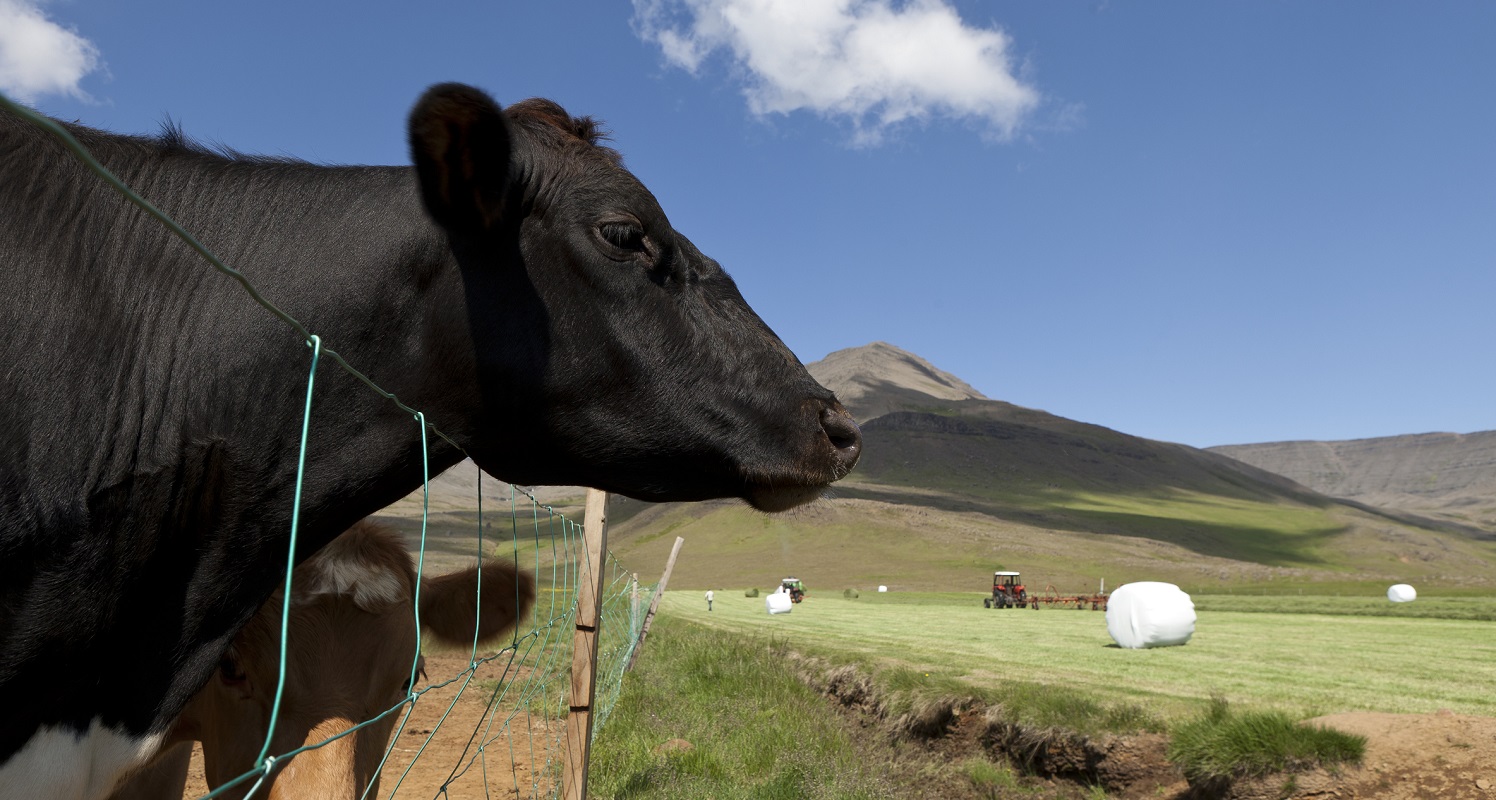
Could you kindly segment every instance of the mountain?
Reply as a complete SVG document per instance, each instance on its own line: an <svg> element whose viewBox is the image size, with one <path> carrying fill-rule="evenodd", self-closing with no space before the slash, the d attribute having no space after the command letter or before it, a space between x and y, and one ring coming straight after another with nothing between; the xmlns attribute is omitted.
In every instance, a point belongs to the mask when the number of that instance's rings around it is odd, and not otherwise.
<svg viewBox="0 0 1496 800"><path fill-rule="evenodd" d="M1377 506L1434 516L1496 533L1496 430L1469 434L1433 433L1341 441L1296 441L1212 447L1211 451L1283 475L1324 494Z"/></svg>
<svg viewBox="0 0 1496 800"><path fill-rule="evenodd" d="M930 405L931 400L958 401L973 399L986 400L984 396L956 376L938 369L923 358L883 342L877 342L864 346L836 351L806 367L822 385L835 391L839 399L858 420L867 421L896 410Z"/></svg>
<svg viewBox="0 0 1496 800"><path fill-rule="evenodd" d="M1134 580L1168 580L1191 591L1293 585L1313 591L1381 591L1390 582L1432 583L1452 592L1496 587L1496 544L1448 523L1332 498L1280 474L1213 452L1142 438L985 397L967 383L914 354L881 342L832 354L806 367L847 405L862 425L865 452L859 466L820 502L785 515L767 516L730 501L653 505L621 500L611 513L610 548L638 570L663 561L676 534L689 540L671 582L686 587L772 586L784 571L819 586L856 589L884 583L896 589L980 590L994 569L1020 569L1032 584L1074 592Z"/></svg>

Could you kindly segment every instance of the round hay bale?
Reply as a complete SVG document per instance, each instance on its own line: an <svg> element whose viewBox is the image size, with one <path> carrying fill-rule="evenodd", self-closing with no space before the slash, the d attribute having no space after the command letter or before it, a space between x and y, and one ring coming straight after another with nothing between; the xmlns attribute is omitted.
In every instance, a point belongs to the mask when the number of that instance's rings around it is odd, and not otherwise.
<svg viewBox="0 0 1496 800"><path fill-rule="evenodd" d="M793 609L793 603L792 599L788 593L781 591L777 591L766 596L766 610L768 614L773 615L790 613Z"/></svg>
<svg viewBox="0 0 1496 800"><path fill-rule="evenodd" d="M746 589L743 596L752 598L754 597L758 597L760 593L758 587Z"/></svg>
<svg viewBox="0 0 1496 800"><path fill-rule="evenodd" d="M1388 588L1387 593L1388 600L1395 603L1404 603L1416 600L1417 594L1416 589L1410 585L1406 584L1397 584Z"/></svg>
<svg viewBox="0 0 1496 800"><path fill-rule="evenodd" d="M878 592L882 593L886 593L888 591L888 587L885 585L880 585L878 588Z"/></svg>
<svg viewBox="0 0 1496 800"><path fill-rule="evenodd" d="M1135 582L1118 587L1109 597L1106 614L1108 631L1119 646L1130 649L1137 649L1181 645L1188 642L1194 631L1196 615L1191 597L1174 584L1159 582Z"/></svg>

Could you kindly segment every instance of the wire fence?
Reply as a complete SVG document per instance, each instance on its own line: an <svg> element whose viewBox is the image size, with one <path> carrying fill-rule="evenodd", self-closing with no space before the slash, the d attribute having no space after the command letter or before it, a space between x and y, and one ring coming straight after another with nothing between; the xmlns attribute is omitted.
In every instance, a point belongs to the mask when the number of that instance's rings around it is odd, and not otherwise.
<svg viewBox="0 0 1496 800"><path fill-rule="evenodd" d="M511 560L537 577L537 598L529 620L518 626L511 642L493 651L446 652L427 646L426 661L431 673L451 676L412 694L406 718L392 738L383 772L383 793L389 796L508 797L559 797L565 750L563 724L573 700L568 692L579 593L588 576L583 527L517 488L502 483L512 498L502 524L485 530L483 518L475 514L469 536L459 527L465 512L448 512L427 529L428 551L439 564L444 549L460 552L472 543ZM616 700L627 663L639 638L644 606L654 587L643 587L610 553L603 566L602 618L597 658L594 725L601 725Z"/></svg>
<svg viewBox="0 0 1496 800"><path fill-rule="evenodd" d="M544 798L561 796L563 768L568 757L564 724L574 700L569 691L573 658L573 638L582 584L589 578L583 526L523 489L488 478L469 462L448 473L470 470L481 492L472 503L428 514L424 497L413 495L375 518L406 533L426 572L438 572L478 553L508 559L536 578L536 600L530 612L500 646L459 649L426 640L422 649L430 681L415 687L406 699L384 711L400 718L380 766L381 797ZM645 609L657 586L641 584L610 552L604 560L593 723L600 727L616 702L625 669L639 640ZM203 797L214 797L242 783L259 780L266 770L256 768ZM270 764L331 743L338 735L271 758ZM496 514L482 508L492 495L508 496L506 506ZM410 510L419 503L419 517ZM294 638L287 649L295 654Z"/></svg>
<svg viewBox="0 0 1496 800"><path fill-rule="evenodd" d="M406 529L420 577L428 565L461 550L468 562L488 556L502 556L535 575L536 599L528 616L518 622L508 643L496 648L443 649L428 642L411 654L411 686L406 696L377 716L321 740L283 753L271 753L271 741L282 704L287 658L297 645L287 639L303 474L317 368L323 354L414 418L427 454L429 432L460 448L446 435L323 344L320 337L264 298L245 276L220 260L191 234L108 171L65 128L0 94L0 108L48 131L103 180L200 254L209 265L238 282L253 301L287 324L311 349L280 629L279 676L269 730L255 767L201 797L211 798L249 787L247 796L261 796L265 780L299 754L328 745L388 717L399 717L379 767L380 795L391 797L559 797L562 790L565 720L575 701L568 696L573 657L573 635L583 583L596 578L586 564L583 525L538 499L532 491L488 479L509 502L496 525L483 500L494 492L474 465L476 491L464 508L443 507L434 531L430 503L432 477L428 466L419 496L420 520L395 515L386 520ZM612 709L643 624L643 609L655 586L642 587L609 552L603 563L595 694L591 704L592 724L599 727ZM416 681L424 651L426 681ZM413 612L420 629L419 587Z"/></svg>

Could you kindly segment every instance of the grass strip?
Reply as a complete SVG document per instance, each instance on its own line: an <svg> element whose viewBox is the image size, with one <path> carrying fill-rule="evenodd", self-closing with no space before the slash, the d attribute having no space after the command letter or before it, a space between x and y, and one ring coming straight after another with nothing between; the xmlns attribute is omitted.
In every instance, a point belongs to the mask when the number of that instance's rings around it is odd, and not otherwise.
<svg viewBox="0 0 1496 800"><path fill-rule="evenodd" d="M1362 761L1367 738L1332 729L1300 724L1284 713L1273 711L1236 711L1224 700L1217 697L1203 717L1174 726L1168 756L1195 786L1226 783L1239 778L1265 775L1276 772Z"/></svg>
<svg viewBox="0 0 1496 800"><path fill-rule="evenodd" d="M786 650L771 638L733 636L663 615L657 618L635 672L631 673L608 720L594 742L588 790L591 797L665 800L705 798L856 800L893 797L893 792L877 772L880 766L860 757L861 748L822 697L801 683L785 665Z"/></svg>

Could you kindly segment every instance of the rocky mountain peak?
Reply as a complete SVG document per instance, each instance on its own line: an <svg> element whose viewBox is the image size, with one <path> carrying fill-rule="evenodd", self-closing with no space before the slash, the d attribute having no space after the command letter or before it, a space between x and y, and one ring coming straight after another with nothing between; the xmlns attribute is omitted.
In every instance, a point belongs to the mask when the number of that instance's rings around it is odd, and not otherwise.
<svg viewBox="0 0 1496 800"><path fill-rule="evenodd" d="M859 420L866 420L908 405L941 401L986 400L985 396L957 376L939 369L922 357L885 342L875 342L867 345L835 351L821 360L807 365L808 370L821 383L835 392L839 398Z"/></svg>

